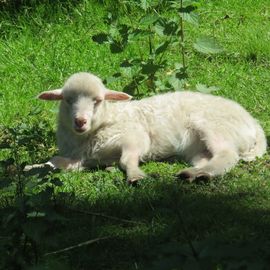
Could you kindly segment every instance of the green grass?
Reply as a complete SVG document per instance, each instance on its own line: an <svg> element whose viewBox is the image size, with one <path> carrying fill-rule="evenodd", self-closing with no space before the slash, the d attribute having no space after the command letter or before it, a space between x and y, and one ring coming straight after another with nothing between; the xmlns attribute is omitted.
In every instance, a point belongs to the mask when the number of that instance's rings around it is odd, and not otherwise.
<svg viewBox="0 0 270 270"><path fill-rule="evenodd" d="M187 165L182 163L150 162L141 166L151 177L143 180L136 188L126 185L122 171L107 172L100 169L89 172L62 172L57 175L65 184L58 189L71 195L62 199L63 203L60 212L66 218L63 224L44 234L39 247L40 254L72 246L96 237L111 237L96 244L83 246L54 256L41 257L47 268L43 264L43 269L141 269L159 258L163 247L167 243L187 244L191 241L219 241L223 243L236 244L244 242L253 244L263 240L263 244L270 243L270 181L270 159L269 152L262 159L249 163L241 163L224 177L220 177L209 183L199 184L186 184L177 182L173 176L177 171ZM111 54L107 46L99 46L90 39L95 34L107 28L102 19L106 12L106 5L93 0L83 1L61 2L50 4L48 0L31 5L31 0L17 10L0 10L0 114L2 132L8 127L17 126L22 122L40 131L44 146L39 148L40 153L20 153L22 161L41 161L49 157L55 150L55 145L51 130L55 129L57 104L53 102L41 102L35 98L40 91L59 87L70 74L79 71L90 71L102 77L106 77L118 71L121 60L126 56L139 54L135 45L123 54ZM245 2L238 0L206 1L200 1L201 22L199 27L186 25L188 83L192 89L198 83L221 88L215 94L230 98L240 103L258 119L264 128L269 140L270 132L270 96L269 89L270 45L270 8L268 0L250 0ZM206 57L193 51L192 44L198 35L215 35L226 51L218 56ZM170 62L179 62L180 53L172 47L168 57ZM108 217L92 216L91 212L117 217L123 220L115 220ZM0 153L1 158L9 158L10 152L6 150ZM121 82L110 84L110 88L121 89ZM38 128L39 121L49 122L47 126ZM136 21L137 14L129 14ZM135 221L129 224L122 219Z"/></svg>

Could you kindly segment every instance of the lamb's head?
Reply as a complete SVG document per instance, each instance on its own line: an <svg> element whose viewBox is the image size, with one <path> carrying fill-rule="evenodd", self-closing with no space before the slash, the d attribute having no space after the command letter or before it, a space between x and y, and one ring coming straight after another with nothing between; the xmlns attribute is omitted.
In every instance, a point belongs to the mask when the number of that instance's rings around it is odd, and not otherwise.
<svg viewBox="0 0 270 270"><path fill-rule="evenodd" d="M100 110L104 100L128 100L132 98L128 94L107 89L100 78L90 73L82 72L73 75L68 79L62 88L43 92L37 97L44 100L61 100L60 117L64 117L65 123L68 124L73 131L78 134L84 134L90 132L94 123L98 110Z"/></svg>

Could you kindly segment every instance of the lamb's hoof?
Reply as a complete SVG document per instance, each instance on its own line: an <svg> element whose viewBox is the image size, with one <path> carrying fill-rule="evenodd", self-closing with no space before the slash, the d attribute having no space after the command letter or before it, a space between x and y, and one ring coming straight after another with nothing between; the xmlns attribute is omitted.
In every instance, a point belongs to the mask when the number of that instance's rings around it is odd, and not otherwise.
<svg viewBox="0 0 270 270"><path fill-rule="evenodd" d="M205 172L199 171L197 169L193 168L189 169L183 170L176 174L176 177L183 181L188 182L190 183L195 181L198 182L206 182L210 180L211 178L210 174L209 174Z"/></svg>
<svg viewBox="0 0 270 270"><path fill-rule="evenodd" d="M140 179L128 179L127 182L128 185L133 187L137 187L138 185L138 183Z"/></svg>
<svg viewBox="0 0 270 270"><path fill-rule="evenodd" d="M195 174L193 173L189 170L183 170L176 174L176 177L183 181L191 183L192 182L195 180Z"/></svg>
<svg viewBox="0 0 270 270"><path fill-rule="evenodd" d="M211 175L207 173L203 172L199 173L195 176L197 177L194 179L198 182L207 182L211 179Z"/></svg>
<svg viewBox="0 0 270 270"><path fill-rule="evenodd" d="M135 187L137 186L139 181L144 178L145 178L145 175L141 175L143 176L138 176L130 178L127 179L128 186L129 185Z"/></svg>

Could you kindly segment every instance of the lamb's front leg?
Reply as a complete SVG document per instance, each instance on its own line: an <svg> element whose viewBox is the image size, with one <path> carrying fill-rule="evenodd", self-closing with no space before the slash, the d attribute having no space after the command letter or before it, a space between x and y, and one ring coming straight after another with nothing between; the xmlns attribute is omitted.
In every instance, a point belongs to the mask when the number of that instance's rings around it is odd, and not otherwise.
<svg viewBox="0 0 270 270"><path fill-rule="evenodd" d="M33 169L46 168L44 167L48 166L52 169L74 170L81 170L83 169L82 162L81 160L72 159L64 157L58 156L54 156L54 157L49 160L49 161L45 163L29 165L25 166L24 171L29 171Z"/></svg>
<svg viewBox="0 0 270 270"><path fill-rule="evenodd" d="M144 130L144 129L139 126L135 127L137 128L132 129L132 132L125 134L125 135L121 143L122 147L122 152L120 160L120 165L122 169L126 171L127 178L127 182L131 184L145 177L146 175L139 167L140 158L149 151L150 145L150 139L148 135Z"/></svg>
<svg viewBox="0 0 270 270"><path fill-rule="evenodd" d="M145 177L147 175L139 168L140 150L133 147L127 147L122 150L122 154L120 160L120 165L122 169L126 171L127 178L127 182L130 184L131 184Z"/></svg>

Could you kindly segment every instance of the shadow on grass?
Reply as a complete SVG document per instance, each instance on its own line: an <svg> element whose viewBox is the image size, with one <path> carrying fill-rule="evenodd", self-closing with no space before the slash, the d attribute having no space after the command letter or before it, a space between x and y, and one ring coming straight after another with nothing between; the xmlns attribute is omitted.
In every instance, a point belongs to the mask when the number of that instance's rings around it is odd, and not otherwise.
<svg viewBox="0 0 270 270"><path fill-rule="evenodd" d="M143 266L159 256L159 246L168 243L176 243L185 244L191 241L201 241L208 239L229 243L245 241L252 244L263 238L265 242L270 241L270 218L268 210L248 208L247 201L255 197L255 192L239 192L229 195L213 192L201 193L202 187L198 185L190 185L175 183L157 183L151 192L142 186L132 190L124 191L120 194L113 196L105 196L94 203L89 204L86 200L75 201L73 210L62 209L63 214L68 216L69 221L62 230L52 237L61 244L61 248L99 237L110 237L93 245L80 248L65 253L65 257L77 269L86 269L90 265L97 269L137 269L138 265ZM96 216L92 213L102 213L103 216ZM111 216L119 218L119 220L110 219ZM130 224L124 220L134 221Z"/></svg>

